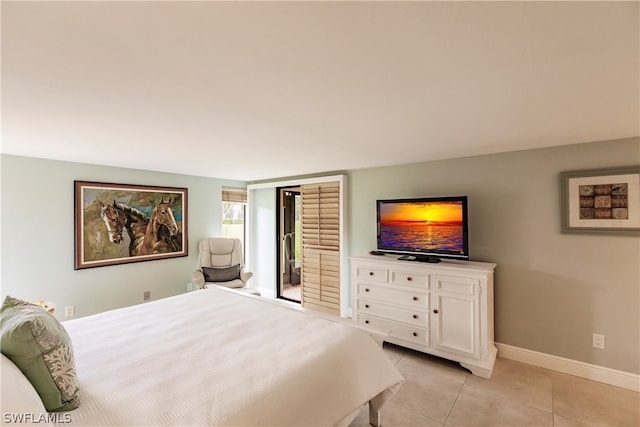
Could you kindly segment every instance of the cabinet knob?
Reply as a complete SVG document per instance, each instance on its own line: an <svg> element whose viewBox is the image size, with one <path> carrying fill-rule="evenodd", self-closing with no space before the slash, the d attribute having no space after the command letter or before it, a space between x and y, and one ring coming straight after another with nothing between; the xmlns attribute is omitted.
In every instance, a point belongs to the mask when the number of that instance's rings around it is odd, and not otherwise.
<svg viewBox="0 0 640 427"><path fill-rule="evenodd" d="M419 298L416 296L415 295L412 299L414 300L412 301L418 301Z"/></svg>
<svg viewBox="0 0 640 427"><path fill-rule="evenodd" d="M436 309L434 309L433 312L434 314L438 314L438 310Z"/></svg>
<svg viewBox="0 0 640 427"><path fill-rule="evenodd" d="M413 332L412 336L413 335L415 337L419 336L418 335L418 333L417 332Z"/></svg>
<svg viewBox="0 0 640 427"><path fill-rule="evenodd" d="M369 308L369 304L365 304L365 308Z"/></svg>
<svg viewBox="0 0 640 427"><path fill-rule="evenodd" d="M365 322L365 324L369 324L369 320L365 320L364 324Z"/></svg>
<svg viewBox="0 0 640 427"><path fill-rule="evenodd" d="M414 314L413 313L413 317L412 315L413 319L418 319L418 315Z"/></svg>
<svg viewBox="0 0 640 427"><path fill-rule="evenodd" d="M407 281L412 281L413 279L413 278L409 276L408 278L407 276Z"/></svg>
<svg viewBox="0 0 640 427"><path fill-rule="evenodd" d="M371 270L369 273L369 276L373 276L374 274L373 270L372 272Z"/></svg>
<svg viewBox="0 0 640 427"><path fill-rule="evenodd" d="M370 291L369 288L365 288L365 292L369 292Z"/></svg>

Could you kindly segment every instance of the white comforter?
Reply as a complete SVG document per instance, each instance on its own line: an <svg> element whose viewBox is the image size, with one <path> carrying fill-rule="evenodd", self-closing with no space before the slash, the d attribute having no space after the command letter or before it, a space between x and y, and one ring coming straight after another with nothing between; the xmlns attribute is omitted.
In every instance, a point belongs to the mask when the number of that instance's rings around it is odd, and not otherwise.
<svg viewBox="0 0 640 427"><path fill-rule="evenodd" d="M373 339L359 330L335 321L279 306L261 298L242 295L222 289L208 289L64 322L73 343L80 386L81 407L71 412L72 425L129 426L256 425L323 426L335 425L386 389L396 387L403 379Z"/></svg>

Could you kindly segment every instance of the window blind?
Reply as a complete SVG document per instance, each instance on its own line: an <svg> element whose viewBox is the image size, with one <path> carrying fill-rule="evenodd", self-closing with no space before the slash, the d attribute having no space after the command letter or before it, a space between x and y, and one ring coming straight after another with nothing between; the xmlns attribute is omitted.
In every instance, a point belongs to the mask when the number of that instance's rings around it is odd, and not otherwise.
<svg viewBox="0 0 640 427"><path fill-rule="evenodd" d="M222 188L222 202L247 203L247 193L246 189Z"/></svg>

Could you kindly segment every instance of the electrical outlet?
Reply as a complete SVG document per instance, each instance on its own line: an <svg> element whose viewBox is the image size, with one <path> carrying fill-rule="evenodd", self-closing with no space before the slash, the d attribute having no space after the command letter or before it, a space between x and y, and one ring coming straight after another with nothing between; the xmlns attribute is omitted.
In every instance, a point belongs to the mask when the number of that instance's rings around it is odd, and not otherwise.
<svg viewBox="0 0 640 427"><path fill-rule="evenodd" d="M596 333L592 334L592 344L593 348L601 349L605 349L605 336L600 334L594 334Z"/></svg>
<svg viewBox="0 0 640 427"><path fill-rule="evenodd" d="M151 297L150 291L144 291L143 297L143 301L148 301L152 298Z"/></svg>
<svg viewBox="0 0 640 427"><path fill-rule="evenodd" d="M67 306L65 307L65 311L64 313L65 317L70 317L74 316L74 307L72 304L71 306Z"/></svg>
<svg viewBox="0 0 640 427"><path fill-rule="evenodd" d="M188 293L189 292L193 291L193 285L190 281L190 283L187 283L186 288Z"/></svg>

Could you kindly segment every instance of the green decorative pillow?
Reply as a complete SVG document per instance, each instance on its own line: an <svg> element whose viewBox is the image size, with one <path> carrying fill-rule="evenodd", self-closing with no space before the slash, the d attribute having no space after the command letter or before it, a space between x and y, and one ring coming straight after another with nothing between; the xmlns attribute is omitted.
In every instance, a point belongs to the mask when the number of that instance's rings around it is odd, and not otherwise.
<svg viewBox="0 0 640 427"><path fill-rule="evenodd" d="M226 282L241 278L240 277L240 265L235 265L235 266L223 268L218 268L202 267L203 275L204 273L205 282Z"/></svg>
<svg viewBox="0 0 640 427"><path fill-rule="evenodd" d="M79 404L77 379L72 346L70 338L59 321L44 309L34 304L7 296L4 301L0 310L1 320L1 333L0 344L1 352L17 366L31 383L40 397L47 411L65 411L76 409Z"/></svg>

